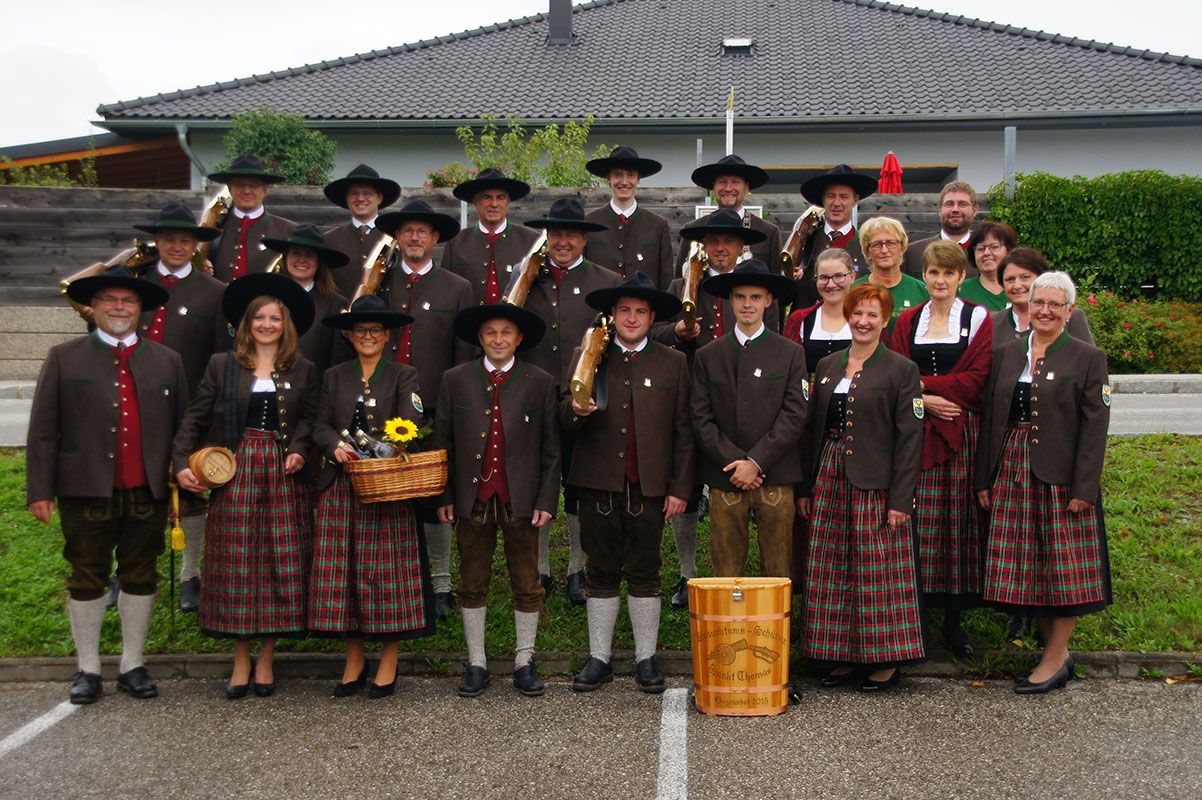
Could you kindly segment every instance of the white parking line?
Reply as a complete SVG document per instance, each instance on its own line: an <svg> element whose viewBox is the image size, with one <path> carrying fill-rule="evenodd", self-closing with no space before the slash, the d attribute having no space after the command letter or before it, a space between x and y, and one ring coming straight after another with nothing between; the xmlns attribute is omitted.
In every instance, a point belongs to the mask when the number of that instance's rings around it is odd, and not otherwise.
<svg viewBox="0 0 1202 800"><path fill-rule="evenodd" d="M20 728L0 741L0 759L12 751L31 740L52 727L80 707L72 704L68 701L64 701L49 711Z"/></svg>
<svg viewBox="0 0 1202 800"><path fill-rule="evenodd" d="M657 800L688 800L688 765L687 746L688 690L684 688L670 688L663 694L659 748L659 764L657 786Z"/></svg>

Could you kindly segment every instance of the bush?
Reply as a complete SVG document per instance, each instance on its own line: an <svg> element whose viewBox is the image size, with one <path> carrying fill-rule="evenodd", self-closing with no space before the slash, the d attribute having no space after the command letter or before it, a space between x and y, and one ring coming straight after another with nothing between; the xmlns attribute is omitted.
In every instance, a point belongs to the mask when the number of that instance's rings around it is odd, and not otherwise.
<svg viewBox="0 0 1202 800"><path fill-rule="evenodd" d="M1112 291L1093 291L1086 280L1077 302L1087 315L1097 346L1107 354L1109 372L1113 374L1178 373L1196 373L1202 370L1202 306L1181 301L1150 301L1142 299L1125 300Z"/></svg>
<svg viewBox="0 0 1202 800"><path fill-rule="evenodd" d="M1174 299L1166 304L1170 322L1174 324L1169 329L1168 338L1162 348L1159 371L1177 373L1202 373L1202 305Z"/></svg>
<svg viewBox="0 0 1202 800"><path fill-rule="evenodd" d="M588 187L598 185L598 181L584 166L588 160L605 156L612 150L612 146L598 145L591 154L585 152L593 117L589 116L581 122L568 121L562 126L550 124L529 134L518 116L507 117L505 132L500 132L494 117L482 117L484 125L478 134L472 126L462 126L456 129L456 135L463 147L470 166L454 162L428 173L429 186L452 186L489 167L499 169L509 176L534 186L549 187Z"/></svg>
<svg viewBox="0 0 1202 800"><path fill-rule="evenodd" d="M1202 228L1197 223L1202 217L1202 177L1172 176L1158 170L1117 173L1093 178L1064 178L1045 173L1019 174L1014 200L1006 200L1002 184L990 189L991 218L1013 225L1021 244L1041 249L1055 269L1063 269L1076 276L1095 274L1098 286L1122 296L1136 295L1141 284L1155 281L1164 299L1194 299L1202 295Z"/></svg>
<svg viewBox="0 0 1202 800"><path fill-rule="evenodd" d="M23 166L16 166L12 160L6 156L0 156L0 185L6 185L29 187L95 187L99 186L94 150L89 148L88 155L77 162Z"/></svg>
<svg viewBox="0 0 1202 800"><path fill-rule="evenodd" d="M302 115L280 112L270 107L232 116L230 129L223 139L227 159L231 160L242 154L252 154L262 159L269 169L285 176L287 184L308 185L324 185L330 181L337 149L336 142L319 131L308 128ZM211 166L213 172L228 168L229 160Z"/></svg>

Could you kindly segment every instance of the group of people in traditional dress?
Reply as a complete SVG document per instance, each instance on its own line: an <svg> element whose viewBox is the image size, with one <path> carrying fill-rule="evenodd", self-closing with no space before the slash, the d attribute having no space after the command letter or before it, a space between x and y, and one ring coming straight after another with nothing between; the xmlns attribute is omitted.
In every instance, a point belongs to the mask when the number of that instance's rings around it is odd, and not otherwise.
<svg viewBox="0 0 1202 800"><path fill-rule="evenodd" d="M478 217L467 229L418 197L389 212L401 188L364 164L324 188L328 200L350 211L351 220L324 232L265 212L269 187L283 180L250 154L208 177L229 187L234 206L221 229L201 226L186 207L174 203L135 228L154 236L159 262L141 278L118 265L67 287L95 329L50 351L38 381L28 439L28 504L35 518L49 523L57 498L70 572L68 609L79 666L69 699L90 704L101 695L99 634L115 552L123 646L117 687L138 698L158 695L143 658L172 481L181 489L185 541L180 604L210 636L234 640L228 698L273 695L275 641L309 635L344 639L347 659L333 696L388 697L395 689L399 641L427 635L459 605L468 656L458 694L477 697L491 685L485 631L491 570L500 532L514 607L514 688L527 697L546 692L534 658L540 613L551 589L550 528L562 498L569 539L566 596L587 611L589 656L571 686L584 693L613 680L613 637L625 583L637 689L662 693L666 683L656 657L663 593L673 609L687 609L703 498L708 496L710 565L715 576L792 576L801 603L794 632L797 652L818 667L824 687L856 682L865 691L885 691L927 653L924 608L943 608L943 635L955 656L973 655L960 613L982 603L1005 609L1018 636L1035 617L1044 646L1040 662L1014 689L1034 694L1064 685L1074 670L1067 644L1077 616L1104 608L1112 599L1099 489L1110 402L1105 356L1094 347L1072 283L1000 222L974 224L978 202L970 185L954 181L940 194L940 235L912 244L897 219L881 215L856 226L856 204L876 190L876 181L841 164L800 187L825 214L791 275L780 274L781 230L743 206L747 194L769 182L767 172L732 153L692 173L718 209L684 226L675 255L668 221L637 202L637 187L662 165L624 145L587 166L611 187L611 202L588 213L575 198L556 200L543 217L510 226L507 209L531 187L491 168L454 188ZM346 430L380 438L399 424L432 431L409 449L445 449L450 477L440 495L425 501L360 502L344 464L362 456ZM589 397L572 392L584 332L601 321L611 332ZM234 478L211 491L188 461L202 447L225 447L237 454ZM359 291L365 260L384 235L394 238L400 256L375 294ZM542 231L547 263L520 304L504 302ZM670 522L679 558L679 583L661 587L664 522ZM708 264L699 288L687 285L694 246ZM758 538L759 570L747 568L751 527ZM191 263L200 242L213 242L204 270ZM451 587L452 540L460 557L458 594ZM382 643L374 674L369 676L367 641Z"/></svg>

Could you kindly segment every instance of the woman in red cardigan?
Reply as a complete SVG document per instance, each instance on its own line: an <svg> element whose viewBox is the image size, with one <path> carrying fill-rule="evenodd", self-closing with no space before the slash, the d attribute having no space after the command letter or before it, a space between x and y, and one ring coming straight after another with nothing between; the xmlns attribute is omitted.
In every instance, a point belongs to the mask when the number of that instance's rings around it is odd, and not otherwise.
<svg viewBox="0 0 1202 800"><path fill-rule="evenodd" d="M952 653L959 658L971 657L973 648L960 623L961 611L980 604L982 568L982 541L978 513L973 495L973 468L980 431L983 390L988 379L992 357L992 326L986 309L956 296L968 268L965 254L955 242L938 241L928 246L923 254L923 277L931 300L900 315L892 334L891 349L917 363L921 376L924 412L924 431L921 466L915 493L915 524L925 605L945 609L943 632Z"/></svg>

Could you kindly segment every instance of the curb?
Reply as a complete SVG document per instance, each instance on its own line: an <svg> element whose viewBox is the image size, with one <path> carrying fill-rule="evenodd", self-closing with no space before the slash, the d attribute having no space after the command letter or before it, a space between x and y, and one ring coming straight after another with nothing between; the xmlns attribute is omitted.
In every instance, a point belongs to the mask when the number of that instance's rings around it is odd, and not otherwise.
<svg viewBox="0 0 1202 800"><path fill-rule="evenodd" d="M1084 651L1073 653L1079 666L1091 677L1121 679L1139 678L1145 669L1156 678L1185 674L1192 665L1202 664L1202 653L1156 653ZM908 675L924 677L976 679L987 666L993 672L1005 672L1004 665L1015 659L1030 659L1035 652L1027 650L982 651L973 661L956 661L943 651L920 664L906 669ZM160 676L197 679L223 679L228 676L232 656L228 654L147 655L146 665ZM67 681L74 675L77 667L75 658L30 657L0 659L0 683ZM275 675L285 677L334 679L341 676L343 657L339 654L277 653L275 660ZM460 675L463 671L463 652L400 653L397 675L427 677ZM585 653L545 652L536 654L537 663L543 675L570 675L588 659ZM657 657L665 676L687 676L693 675L692 654L686 651L660 651ZM613 658L614 672L619 675L633 674L633 651L615 651ZM493 675L511 675L513 667L511 659L490 659L488 666ZM101 660L106 679L115 679L119 657L109 656Z"/></svg>

